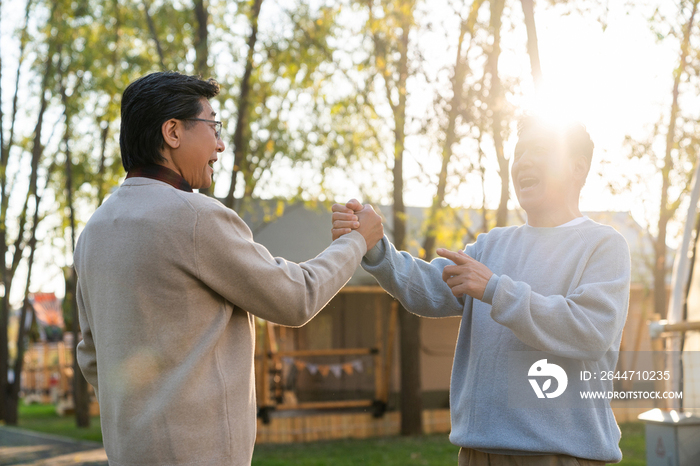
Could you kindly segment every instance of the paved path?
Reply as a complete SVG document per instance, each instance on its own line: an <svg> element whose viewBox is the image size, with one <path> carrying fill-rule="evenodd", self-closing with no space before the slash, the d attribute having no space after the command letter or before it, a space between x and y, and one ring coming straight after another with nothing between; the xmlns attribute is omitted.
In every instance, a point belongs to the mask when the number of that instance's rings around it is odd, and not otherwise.
<svg viewBox="0 0 700 466"><path fill-rule="evenodd" d="M108 466L107 458L104 449L100 443L80 441L76 441L62 437L34 432L12 427L0 426L0 465L51 466Z"/></svg>

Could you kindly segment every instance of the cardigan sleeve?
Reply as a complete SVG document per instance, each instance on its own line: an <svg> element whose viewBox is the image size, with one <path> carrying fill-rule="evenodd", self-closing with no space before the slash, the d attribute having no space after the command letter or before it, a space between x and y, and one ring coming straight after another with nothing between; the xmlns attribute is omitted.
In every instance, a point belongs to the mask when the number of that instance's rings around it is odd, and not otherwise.
<svg viewBox="0 0 700 466"><path fill-rule="evenodd" d="M218 205L209 205L198 212L193 234L196 272L199 278L215 292L233 304L265 320L288 326L302 326L318 313L349 280L366 252L366 243L363 236L355 231L336 240L315 258L301 263L296 263L277 257L273 257L265 247L255 242L249 228L234 211Z"/></svg>

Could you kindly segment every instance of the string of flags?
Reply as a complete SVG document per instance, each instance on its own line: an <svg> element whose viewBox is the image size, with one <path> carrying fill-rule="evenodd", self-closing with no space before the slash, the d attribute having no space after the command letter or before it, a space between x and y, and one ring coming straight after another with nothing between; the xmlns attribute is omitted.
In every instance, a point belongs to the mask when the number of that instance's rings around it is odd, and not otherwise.
<svg viewBox="0 0 700 466"><path fill-rule="evenodd" d="M298 371L308 370L311 375L318 373L325 377L332 373L336 378L340 378L343 372L344 374L351 375L355 372L363 372L364 368L362 361L360 359L344 363L330 364L315 364L289 357L283 357L282 360L285 364L293 364Z"/></svg>

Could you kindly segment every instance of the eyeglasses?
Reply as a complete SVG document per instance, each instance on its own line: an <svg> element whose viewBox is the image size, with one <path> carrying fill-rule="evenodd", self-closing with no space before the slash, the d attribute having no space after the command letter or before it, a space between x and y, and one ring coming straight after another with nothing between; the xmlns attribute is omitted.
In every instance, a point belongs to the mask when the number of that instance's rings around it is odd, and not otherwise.
<svg viewBox="0 0 700 466"><path fill-rule="evenodd" d="M189 118L183 120L196 121L200 121L210 123L212 123L216 125L215 134L218 141L219 138L220 140L223 123L220 121L211 120L198 118Z"/></svg>

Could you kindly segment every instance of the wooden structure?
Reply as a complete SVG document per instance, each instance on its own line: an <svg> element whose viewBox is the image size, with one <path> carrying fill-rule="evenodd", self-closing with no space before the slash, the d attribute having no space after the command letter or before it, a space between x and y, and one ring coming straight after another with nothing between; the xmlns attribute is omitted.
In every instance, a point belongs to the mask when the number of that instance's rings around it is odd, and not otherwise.
<svg viewBox="0 0 700 466"><path fill-rule="evenodd" d="M376 286L347 286L339 294L363 294L373 297L374 329L374 345L367 347L344 347L313 349L295 348L287 343L287 335L294 330L281 327L265 321L259 321L262 336L256 349L256 393L259 410L259 417L266 423L270 423L270 410L308 410L354 408L372 408L374 417L381 417L385 412L389 398L391 370L398 315L398 303L394 301L391 305L387 319L385 319L385 291ZM289 373L284 366L293 364L299 371L308 368L325 376L334 371L337 378L344 374L350 375L363 366L356 363L314 364L309 362L309 358L322 357L337 357L366 356L371 357L373 367L374 389L373 398L343 399L324 401L299 401L293 390L285 380Z"/></svg>
<svg viewBox="0 0 700 466"><path fill-rule="evenodd" d="M73 354L71 346L61 342L52 343L38 342L31 345L24 353L24 364L20 386L23 396L45 403L51 402L56 403L59 399L64 398L72 391L71 387L73 375Z"/></svg>
<svg viewBox="0 0 700 466"><path fill-rule="evenodd" d="M349 412L308 413L302 416L284 417L276 417L271 419L270 423L265 424L261 418L257 419L257 432L256 443L278 443L303 442L349 438L365 438L400 435L400 413L396 411L391 411L379 418L375 417L370 413ZM424 410L422 414L424 434L449 433L451 428L450 419L450 413L447 408L437 410Z"/></svg>
<svg viewBox="0 0 700 466"><path fill-rule="evenodd" d="M72 394L73 390L73 350L72 345L66 342L61 341L57 342L35 342L25 351L23 368L20 385L20 396L28 403L36 402L56 405L56 409L59 415L69 414L74 411L74 407ZM91 417L99 415L99 405L94 395L94 389L89 385L88 390L91 400L89 409Z"/></svg>

